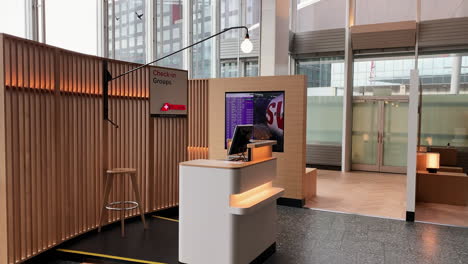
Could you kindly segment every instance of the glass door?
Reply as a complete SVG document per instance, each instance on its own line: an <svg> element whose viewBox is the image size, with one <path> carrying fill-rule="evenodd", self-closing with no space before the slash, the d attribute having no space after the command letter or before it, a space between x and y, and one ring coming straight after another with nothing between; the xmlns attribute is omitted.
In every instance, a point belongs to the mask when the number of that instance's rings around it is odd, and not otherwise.
<svg viewBox="0 0 468 264"><path fill-rule="evenodd" d="M379 102L374 100L369 101L361 100L355 100L353 104L353 116L352 139L352 170L379 171L379 142L380 138L379 133L379 129L380 111Z"/></svg>
<svg viewBox="0 0 468 264"><path fill-rule="evenodd" d="M407 157L407 141L408 123L407 119L408 113L408 101L383 101L383 130L381 133L382 155L381 154L382 159L381 164L380 171L399 173L406 173Z"/></svg>
<svg viewBox="0 0 468 264"><path fill-rule="evenodd" d="M407 119L408 103L407 98L373 98L371 99L355 99L353 105L352 155L352 170L360 170L382 172L405 173L406 169L407 155Z"/></svg>

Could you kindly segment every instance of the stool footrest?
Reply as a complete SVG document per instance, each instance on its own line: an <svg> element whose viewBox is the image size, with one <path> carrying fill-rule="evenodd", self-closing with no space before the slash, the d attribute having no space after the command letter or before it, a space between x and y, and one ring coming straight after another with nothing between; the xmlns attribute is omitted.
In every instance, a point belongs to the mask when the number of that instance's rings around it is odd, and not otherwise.
<svg viewBox="0 0 468 264"><path fill-rule="evenodd" d="M135 209L139 207L139 205L137 202L133 201L116 201L118 202L113 202L106 205L105 208L109 210L119 211L126 210L131 210ZM114 205L123 205L123 206L127 205L131 205L132 206L124 207L114 207Z"/></svg>

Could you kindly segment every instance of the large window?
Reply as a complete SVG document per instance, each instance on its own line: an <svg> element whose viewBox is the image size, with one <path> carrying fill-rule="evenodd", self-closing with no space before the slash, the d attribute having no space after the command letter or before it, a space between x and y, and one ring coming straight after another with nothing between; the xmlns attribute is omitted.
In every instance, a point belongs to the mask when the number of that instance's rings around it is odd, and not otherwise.
<svg viewBox="0 0 468 264"><path fill-rule="evenodd" d="M146 23L147 17L145 4L145 0L109 0L108 18L109 32L109 55L115 59L134 62L142 64L146 62Z"/></svg>
<svg viewBox="0 0 468 264"><path fill-rule="evenodd" d="M221 0L221 12L220 16L221 22L221 30L225 28L232 27L240 25L240 12L241 5L240 7L241 1L239 0ZM239 36L239 32L235 30L231 30L221 35L221 39L237 39Z"/></svg>
<svg viewBox="0 0 468 264"><path fill-rule="evenodd" d="M442 55L433 55L421 56L419 60L421 85L423 89L420 144L428 146L441 146L468 147L468 54L444 54Z"/></svg>
<svg viewBox="0 0 468 264"><path fill-rule="evenodd" d="M258 63L259 59L258 46L251 54L245 54L240 51L240 44L243 40L245 35L245 31L240 29L241 30L232 30L225 33L221 36L221 77L225 77L258 76ZM221 22L221 29L242 25L248 26L250 38L255 45L260 45L259 39L260 37L260 25L261 1L253 0L221 0L221 12L220 16ZM239 68L234 69L229 61L236 61L236 64ZM237 65L237 58L240 57L241 64Z"/></svg>
<svg viewBox="0 0 468 264"><path fill-rule="evenodd" d="M355 21L357 25L382 23L393 22L416 20L416 1L410 0L356 0L356 19Z"/></svg>
<svg viewBox="0 0 468 264"><path fill-rule="evenodd" d="M193 42L199 41L214 34L212 31L212 25L211 8L212 0L194 0L193 3ZM192 48L192 78L207 78L211 77L212 53L211 55L213 41L206 41Z"/></svg>
<svg viewBox="0 0 468 264"><path fill-rule="evenodd" d="M0 3L0 33L4 33L24 38L26 37L25 27L26 29L26 22L25 24L26 18L25 1L20 1L2 0Z"/></svg>
<svg viewBox="0 0 468 264"><path fill-rule="evenodd" d="M425 0L421 2L421 20L430 20L451 18L460 17L468 17L468 1L464 0Z"/></svg>
<svg viewBox="0 0 468 264"><path fill-rule="evenodd" d="M297 3L296 26L296 32L300 32L320 30L341 28L345 28L346 1L342 0L326 0L322 1L318 0L298 0Z"/></svg>
<svg viewBox="0 0 468 264"><path fill-rule="evenodd" d="M313 145L341 145L342 135L343 96L344 80L344 62L342 57L321 57L323 58L300 59L296 61L296 74L302 74L307 75L307 135L306 139L308 144Z"/></svg>
<svg viewBox="0 0 468 264"><path fill-rule="evenodd" d="M71 0L47 0L45 6L46 20L46 42L51 45L79 52L93 55L97 55L97 48L98 44L97 37L97 2L94 0L83 0L79 1ZM16 2L23 2L21 1L13 1Z"/></svg>
<svg viewBox="0 0 468 264"><path fill-rule="evenodd" d="M183 0L156 0L156 18L155 22L156 26L157 54L156 58L160 58L175 51L180 50L183 46L183 4ZM158 65L167 67L183 69L183 53L181 53L171 56L159 62Z"/></svg>
<svg viewBox="0 0 468 264"><path fill-rule="evenodd" d="M361 59L356 59L354 63L353 92L354 96L380 96L407 95L409 92L409 86L410 72L414 67L414 56L409 56L407 57L381 57Z"/></svg>
<svg viewBox="0 0 468 264"><path fill-rule="evenodd" d="M258 62L257 58L243 58L239 60L241 65L239 67L237 59L225 59L221 60L221 78L232 77L245 77L258 76L259 69ZM239 76L239 69L241 74Z"/></svg>

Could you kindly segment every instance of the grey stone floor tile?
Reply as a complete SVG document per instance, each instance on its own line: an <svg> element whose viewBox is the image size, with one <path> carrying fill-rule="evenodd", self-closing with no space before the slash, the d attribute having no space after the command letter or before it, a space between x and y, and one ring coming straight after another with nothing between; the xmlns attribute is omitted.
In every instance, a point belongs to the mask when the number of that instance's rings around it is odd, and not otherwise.
<svg viewBox="0 0 468 264"><path fill-rule="evenodd" d="M430 257L426 256L419 256L415 254L411 253L406 253L399 251L385 251L385 264L428 264L433 263L432 259Z"/></svg>
<svg viewBox="0 0 468 264"><path fill-rule="evenodd" d="M384 259L384 254L372 254L360 252L360 253L357 254L356 258L356 262L362 264L382 264L385 262Z"/></svg>
<svg viewBox="0 0 468 264"><path fill-rule="evenodd" d="M341 249L342 251L355 254L360 253L366 253L379 255L383 255L384 253L383 243L378 241L352 241L348 240L348 241L343 240L342 244L341 245Z"/></svg>

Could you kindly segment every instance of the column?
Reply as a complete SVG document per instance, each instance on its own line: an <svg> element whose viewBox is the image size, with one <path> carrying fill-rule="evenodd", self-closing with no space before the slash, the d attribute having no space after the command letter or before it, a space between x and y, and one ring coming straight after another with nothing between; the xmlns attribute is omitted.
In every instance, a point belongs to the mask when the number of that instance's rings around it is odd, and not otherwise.
<svg viewBox="0 0 468 264"><path fill-rule="evenodd" d="M260 76L288 75L289 70L289 9L290 1L280 0L262 0L261 21L261 38L260 61Z"/></svg>
<svg viewBox="0 0 468 264"><path fill-rule="evenodd" d="M408 123L407 168L407 188L406 219L408 221L414 221L415 215L415 203L416 197L415 193L416 189L416 178L417 156L418 139L419 113L419 101L420 97L419 84L419 76L418 69L411 70L410 81L409 106L408 107Z"/></svg>
<svg viewBox="0 0 468 264"><path fill-rule="evenodd" d="M353 89L353 52L352 48L350 27L354 25L355 17L355 0L347 0L346 7L347 13L346 11L345 52L345 59L344 63L345 67L344 78L345 78L343 99L343 120L342 143L342 172L351 171L351 156L352 136L351 138L352 130L352 111Z"/></svg>
<svg viewBox="0 0 468 264"><path fill-rule="evenodd" d="M182 35L183 39L181 48L186 47L192 44L193 28L192 29L193 21L192 14L193 4L193 0L183 0L183 33ZM183 69L188 70L188 76L192 76L192 48L183 51Z"/></svg>
<svg viewBox="0 0 468 264"><path fill-rule="evenodd" d="M452 58L452 70L451 77L450 94L458 94L460 89L460 76L461 72L462 56L459 54L455 54Z"/></svg>
<svg viewBox="0 0 468 264"><path fill-rule="evenodd" d="M212 41L211 56L212 60L211 65L211 78L220 78L220 37L216 37L211 40ZM212 30L212 34L215 34L221 31L220 27L221 23L220 14L221 14L220 1L216 0L212 0L211 5L212 8L211 13L212 20L211 22Z"/></svg>

